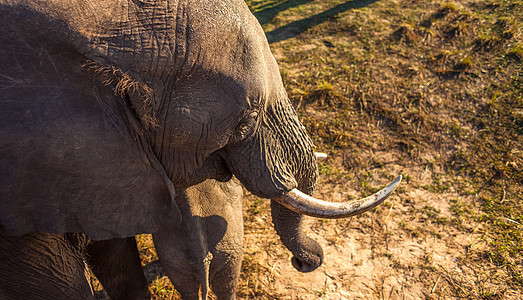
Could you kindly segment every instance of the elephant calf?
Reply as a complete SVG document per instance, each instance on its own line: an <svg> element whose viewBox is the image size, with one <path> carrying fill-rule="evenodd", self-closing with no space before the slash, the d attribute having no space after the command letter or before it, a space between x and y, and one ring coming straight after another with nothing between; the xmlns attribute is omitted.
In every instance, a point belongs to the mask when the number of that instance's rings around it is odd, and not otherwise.
<svg viewBox="0 0 523 300"><path fill-rule="evenodd" d="M243 191L239 183L234 179L226 183L210 180L189 188L176 196L183 220L181 225L169 224L153 234L154 243L161 263L174 286L184 299L198 299L199 291L201 286L202 299L206 299L209 282L219 299L234 299L239 277L243 253L243 225L241 200Z"/></svg>
<svg viewBox="0 0 523 300"><path fill-rule="evenodd" d="M85 262L89 265L112 299L149 299L148 284L141 267L139 256L134 237L90 242L84 234L61 234L33 233L18 237L8 237L0 226L0 299L94 299ZM205 300L210 285L219 299L234 299L239 276L243 252L242 188L235 179L228 182L209 180L178 193L176 199L182 215L182 224L168 223L152 236L162 265L175 287L184 299L199 299L199 290Z"/></svg>
<svg viewBox="0 0 523 300"><path fill-rule="evenodd" d="M210 286L219 299L234 299L239 277L243 251L242 189L239 183L234 179L228 182L209 180L178 193L176 199L182 215L182 224L171 222L152 235L160 262L171 281L183 299L199 299L200 289L203 300L207 298L207 292ZM88 249L91 267L112 299L141 299L148 297L147 282L142 272L134 238L92 242Z"/></svg>

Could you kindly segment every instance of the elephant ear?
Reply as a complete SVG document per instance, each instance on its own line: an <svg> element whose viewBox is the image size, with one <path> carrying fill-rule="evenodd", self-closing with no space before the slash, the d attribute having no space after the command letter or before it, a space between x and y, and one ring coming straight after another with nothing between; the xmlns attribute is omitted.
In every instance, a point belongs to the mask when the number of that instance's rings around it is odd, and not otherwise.
<svg viewBox="0 0 523 300"><path fill-rule="evenodd" d="M3 67L1 80L2 90L0 97L0 223L9 235L19 235L35 231L55 233L83 232L93 239L105 239L132 236L137 234L155 232L167 219L175 223L180 221L180 215L174 200L175 193L173 185L153 153L145 136L138 132L140 124L133 116L133 110L108 87L94 82L91 75L82 68L83 57L73 51L66 51L58 46L53 47L37 42L26 41L22 43L4 38L9 42L0 45L0 63Z"/></svg>

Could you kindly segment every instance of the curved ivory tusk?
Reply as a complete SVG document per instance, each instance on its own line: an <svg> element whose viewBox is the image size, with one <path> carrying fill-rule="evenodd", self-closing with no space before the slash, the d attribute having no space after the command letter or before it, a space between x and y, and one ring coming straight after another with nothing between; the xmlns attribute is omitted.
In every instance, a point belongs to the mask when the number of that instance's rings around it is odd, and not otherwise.
<svg viewBox="0 0 523 300"><path fill-rule="evenodd" d="M325 153L318 152L314 152L315 155L317 160L322 160L326 159L328 155Z"/></svg>
<svg viewBox="0 0 523 300"><path fill-rule="evenodd" d="M302 214L318 218L324 218L333 219L350 217L362 213L375 207L384 201L395 189L401 181L402 177L400 174L393 182L383 189L368 197L358 200L342 203L329 202L317 199L305 194L297 189L294 189L275 199L273 199L289 209Z"/></svg>

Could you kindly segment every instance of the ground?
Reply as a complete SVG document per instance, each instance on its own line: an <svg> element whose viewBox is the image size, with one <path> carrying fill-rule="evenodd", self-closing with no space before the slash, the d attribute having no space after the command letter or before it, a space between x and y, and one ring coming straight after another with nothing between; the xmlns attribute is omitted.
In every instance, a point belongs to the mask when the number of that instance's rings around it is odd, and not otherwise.
<svg viewBox="0 0 523 300"><path fill-rule="evenodd" d="M320 164L320 181L315 196L333 202L365 196L383 187L401 173L404 177L401 186L384 204L362 215L342 220L307 219L308 234L324 247L325 264L312 273L298 273L290 264L291 255L282 245L272 227L268 201L246 194L244 204L245 236L245 253L238 295L242 299L521 299L523 292L523 171L523 105L522 76L523 46L522 40L523 2L518 0L409 1L405 0L357 1L311 0L293 1L246 1L265 30L290 98L319 151L327 153L329 158ZM159 266L150 236L138 237L142 258L155 297L169 299L178 297Z"/></svg>

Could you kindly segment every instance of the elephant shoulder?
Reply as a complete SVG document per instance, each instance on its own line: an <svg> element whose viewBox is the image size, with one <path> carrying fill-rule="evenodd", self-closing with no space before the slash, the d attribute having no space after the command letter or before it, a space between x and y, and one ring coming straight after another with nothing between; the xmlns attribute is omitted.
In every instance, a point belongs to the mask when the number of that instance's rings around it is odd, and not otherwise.
<svg viewBox="0 0 523 300"><path fill-rule="evenodd" d="M155 231L168 219L179 220L179 212L173 200L174 190L162 167L148 149L147 141L133 131L125 106L108 87L94 83L86 72L82 71L81 62L73 55L31 61L28 55L15 53L13 57L1 57L7 76L13 80L13 84L3 90L0 96L0 198L0 223L11 236L36 231L55 233L83 232L93 239L104 239L131 236L136 234Z"/></svg>

